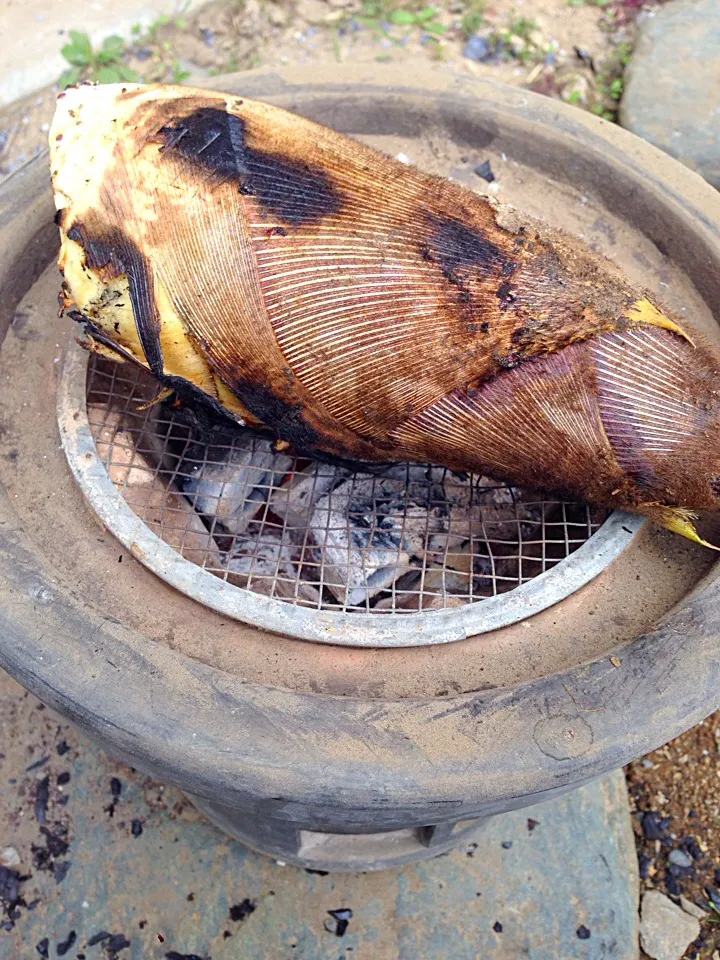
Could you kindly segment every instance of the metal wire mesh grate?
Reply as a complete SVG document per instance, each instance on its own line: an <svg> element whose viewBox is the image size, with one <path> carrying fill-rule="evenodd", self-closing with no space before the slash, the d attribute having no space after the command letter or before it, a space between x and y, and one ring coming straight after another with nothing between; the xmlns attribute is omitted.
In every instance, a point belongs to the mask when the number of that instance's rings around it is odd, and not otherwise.
<svg viewBox="0 0 720 960"><path fill-rule="evenodd" d="M345 612L406 613L461 606L506 592L543 573L582 545L605 522L606 512L582 505L555 501L474 475L457 475L437 466L402 464L363 473L274 451L271 441L248 432L213 428L200 434L184 412L168 403L150 404L158 385L145 371L92 356L87 369L87 415L100 457L116 489L142 521L185 558L235 586L307 608Z"/></svg>

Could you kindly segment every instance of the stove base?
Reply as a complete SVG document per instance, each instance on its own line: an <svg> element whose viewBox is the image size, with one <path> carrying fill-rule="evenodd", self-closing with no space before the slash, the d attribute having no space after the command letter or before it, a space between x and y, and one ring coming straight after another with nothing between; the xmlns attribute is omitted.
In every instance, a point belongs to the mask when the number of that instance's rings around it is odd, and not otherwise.
<svg viewBox="0 0 720 960"><path fill-rule="evenodd" d="M287 821L270 817L252 820L245 811L237 810L206 799L188 795L192 803L218 828L248 848L282 863L290 863L311 870L352 873L382 870L432 858L448 852L462 843L470 843L489 821L491 817L369 833L330 833L303 829Z"/></svg>

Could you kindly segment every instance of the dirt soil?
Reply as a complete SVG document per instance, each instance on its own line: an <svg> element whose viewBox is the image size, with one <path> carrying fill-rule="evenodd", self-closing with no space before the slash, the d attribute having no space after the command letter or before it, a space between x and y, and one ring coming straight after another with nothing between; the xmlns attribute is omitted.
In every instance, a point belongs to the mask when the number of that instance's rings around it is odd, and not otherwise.
<svg viewBox="0 0 720 960"><path fill-rule="evenodd" d="M178 15L143 32L127 43L123 60L145 80L167 82L182 76L185 82L273 63L302 64L334 61L353 63L390 62L408 64L408 78L419 80L427 70L486 76L503 83L531 89L615 119L623 72L635 38L639 0L455 0L437 5L433 22L441 33L430 32L417 25L398 25L388 21L398 10L417 11L425 5L417 0L215 0L187 17ZM58 86L48 87L0 110L0 177L6 175L44 148ZM490 53L481 63L463 55L467 39L473 30L489 47ZM68 23L58 31L58 47L67 41L67 29L82 29L82 23ZM646 9L663 0L647 0Z"/></svg>
<svg viewBox="0 0 720 960"><path fill-rule="evenodd" d="M686 952L686 960L717 960L720 949L720 710L682 736L627 767L627 781L633 811L641 880L644 889L657 888L678 902L681 895L706 911L700 936Z"/></svg>

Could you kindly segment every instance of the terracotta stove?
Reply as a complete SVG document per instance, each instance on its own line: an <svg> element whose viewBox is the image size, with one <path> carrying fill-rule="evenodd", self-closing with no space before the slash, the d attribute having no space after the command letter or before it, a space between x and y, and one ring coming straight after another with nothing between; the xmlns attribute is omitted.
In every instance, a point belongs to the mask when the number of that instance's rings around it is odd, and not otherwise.
<svg viewBox="0 0 720 960"><path fill-rule="evenodd" d="M720 706L719 592L713 554L627 514L610 514L425 464L359 466L308 461L253 434L200 433L185 411L169 402L153 404L154 384L140 372L86 355L75 343L71 323L57 320L56 234L46 164L41 156L0 187L0 622L0 663L39 696L131 764L179 785L217 825L256 850L316 869L376 869L449 850L496 812L527 805L587 781L664 742ZM313 70L312 76L259 73L212 79L215 86L280 104L522 208L580 235L712 338L720 336L713 310L720 301L720 199L698 177L618 128L552 100L476 80L434 77L423 88L409 87L401 74L372 65L373 78ZM489 185L472 171L488 160L497 179Z"/></svg>

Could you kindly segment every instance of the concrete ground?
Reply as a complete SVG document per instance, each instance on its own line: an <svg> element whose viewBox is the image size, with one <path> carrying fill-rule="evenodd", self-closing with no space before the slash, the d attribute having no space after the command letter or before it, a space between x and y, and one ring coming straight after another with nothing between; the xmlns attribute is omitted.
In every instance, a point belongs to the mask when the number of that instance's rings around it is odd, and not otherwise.
<svg viewBox="0 0 720 960"><path fill-rule="evenodd" d="M494 818L475 842L434 860L376 874L318 875L250 853L209 824L181 794L111 759L7 676L0 673L0 824L0 897L5 908L0 950L2 960L64 957L80 960L503 960L632 960L637 957L637 866L624 779L620 773L542 805ZM342 938L329 911L347 909L353 912Z"/></svg>
<svg viewBox="0 0 720 960"><path fill-rule="evenodd" d="M130 38L132 24L139 23L147 27L160 13L172 14L179 5L173 0L126 0L120 5L100 0L2 0L0 16L1 31L4 36L2 70L0 77L0 105L9 103L55 81L67 64L60 55L60 48L69 40L68 29L85 30L96 45L111 33ZM199 6L202 0L193 0L183 5L184 11Z"/></svg>

